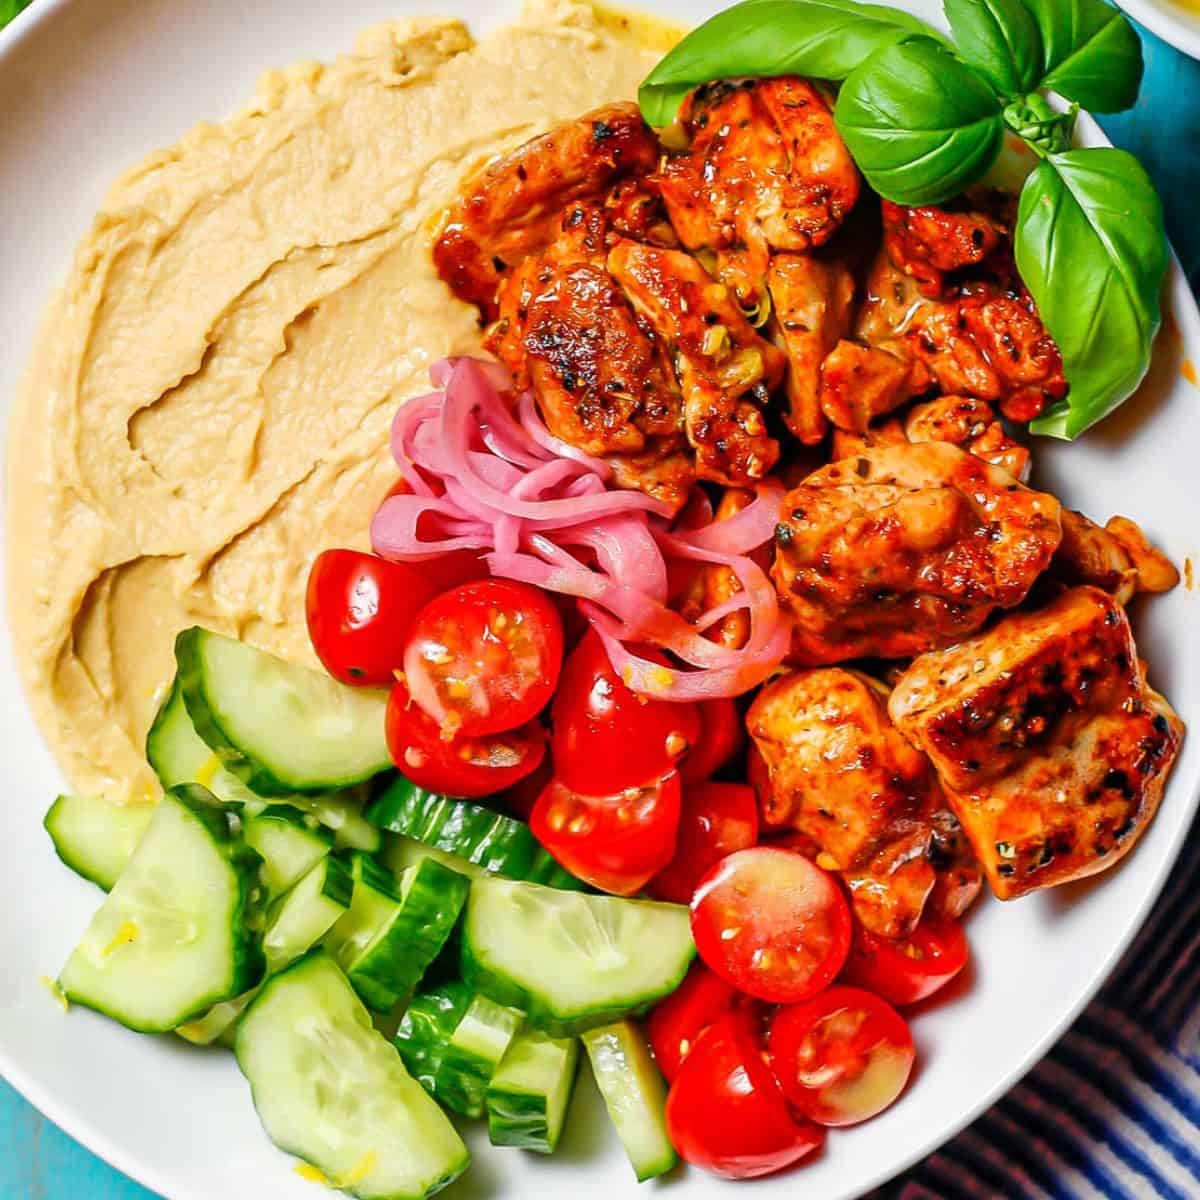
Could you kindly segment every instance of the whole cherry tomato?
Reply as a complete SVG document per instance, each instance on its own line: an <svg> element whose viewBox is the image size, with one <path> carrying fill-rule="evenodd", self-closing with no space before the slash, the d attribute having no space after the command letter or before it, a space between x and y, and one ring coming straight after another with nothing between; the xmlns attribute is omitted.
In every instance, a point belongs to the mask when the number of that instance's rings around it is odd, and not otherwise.
<svg viewBox="0 0 1200 1200"><path fill-rule="evenodd" d="M402 664L410 696L439 724L444 736L480 736L514 729L535 717L554 694L563 660L563 631L558 611L545 592L528 584L498 578L468 582L436 596L419 611L410 629Z"/></svg>
<svg viewBox="0 0 1200 1200"><path fill-rule="evenodd" d="M634 693L615 674L599 636L590 630L567 658L551 708L553 757L557 777L570 789L585 795L613 795L631 788L642 788L667 775L697 742L701 723L696 705L651 699Z"/></svg>
<svg viewBox="0 0 1200 1200"><path fill-rule="evenodd" d="M757 843L758 817L756 798L753 789L744 784L711 782L684 785L680 821L675 853L670 863L651 881L649 890L657 899L689 905L700 881L716 863L734 852L752 847Z"/></svg>
<svg viewBox="0 0 1200 1200"><path fill-rule="evenodd" d="M721 1016L704 1032L685 1058L667 1096L666 1113L669 1136L682 1158L727 1179L745 1179L758 1177L786 1169L820 1146L825 1136L821 1126L794 1118L776 1081L764 1062L749 1012L734 1010Z"/></svg>
<svg viewBox="0 0 1200 1200"><path fill-rule="evenodd" d="M668 1082L673 1082L683 1061L704 1031L723 1014L733 1008L739 995L729 984L714 974L700 961L693 964L681 985L655 1007L646 1020L646 1033L659 1067Z"/></svg>
<svg viewBox="0 0 1200 1200"><path fill-rule="evenodd" d="M699 884L692 901L692 931L702 961L738 989L768 1003L797 1003L814 995L833 981L845 962L851 939L851 919L845 895L833 877L807 858L787 850L761 847L736 852L720 861Z"/></svg>
<svg viewBox="0 0 1200 1200"><path fill-rule="evenodd" d="M698 705L701 728L697 743L680 764L681 780L686 784L708 780L734 757L745 740L745 731L740 712L732 699L722 698L703 702Z"/></svg>
<svg viewBox="0 0 1200 1200"><path fill-rule="evenodd" d="M606 796L589 796L575 792L558 778L553 779L536 802L530 820L531 831L548 852L573 875L600 889L624 897L639 891L673 856L680 815L680 782L675 772L647 785Z"/></svg>
<svg viewBox="0 0 1200 1200"><path fill-rule="evenodd" d="M888 1003L872 993L837 984L804 1003L780 1007L771 1018L768 1036L769 1063L789 1102L808 1119L825 1126L844 1126L867 1120L886 1109L904 1091L916 1057L909 1025Z"/></svg>
<svg viewBox="0 0 1200 1200"><path fill-rule="evenodd" d="M961 972L969 959L969 949L961 923L927 913L908 937L895 940L883 939L855 922L852 944L843 974L844 981L876 993L894 1005L901 1006L912 1004L931 996Z"/></svg>
<svg viewBox="0 0 1200 1200"><path fill-rule="evenodd" d="M499 792L535 771L544 758L546 746L545 731L536 720L508 733L445 738L436 722L413 702L403 681L398 680L392 688L386 716L387 741L394 762L402 773L418 786L455 797L475 798Z"/></svg>

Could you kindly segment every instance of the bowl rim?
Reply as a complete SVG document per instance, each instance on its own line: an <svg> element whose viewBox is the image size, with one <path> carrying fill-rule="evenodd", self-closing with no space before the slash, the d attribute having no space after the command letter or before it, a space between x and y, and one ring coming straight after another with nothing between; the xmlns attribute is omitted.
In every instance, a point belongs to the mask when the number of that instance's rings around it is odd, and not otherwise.
<svg viewBox="0 0 1200 1200"><path fill-rule="evenodd" d="M1200 60L1200 16L1191 16L1169 0L1117 0L1119 7L1162 40L1193 59Z"/></svg>

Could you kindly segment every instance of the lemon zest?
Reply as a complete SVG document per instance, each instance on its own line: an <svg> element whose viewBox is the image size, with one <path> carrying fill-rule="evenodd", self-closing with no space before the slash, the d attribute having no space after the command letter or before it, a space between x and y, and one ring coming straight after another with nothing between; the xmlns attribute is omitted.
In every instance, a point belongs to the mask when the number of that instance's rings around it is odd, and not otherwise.
<svg viewBox="0 0 1200 1200"><path fill-rule="evenodd" d="M377 1165L377 1154L373 1151L368 1151L352 1169L347 1175L338 1181L338 1188L347 1189L365 1180L375 1169Z"/></svg>
<svg viewBox="0 0 1200 1200"><path fill-rule="evenodd" d="M310 1182L317 1183L327 1187L333 1187L332 1183L329 1179L319 1168L307 1163L300 1163L293 1169L296 1175Z"/></svg>
<svg viewBox="0 0 1200 1200"><path fill-rule="evenodd" d="M102 953L102 957L107 958L120 947L133 943L138 938L138 927L134 921L128 920L119 927L113 939L105 948Z"/></svg>
<svg viewBox="0 0 1200 1200"><path fill-rule="evenodd" d="M40 976L39 982L51 995L64 1013L68 1012L70 1007L68 1000L60 985L54 980L47 976Z"/></svg>
<svg viewBox="0 0 1200 1200"><path fill-rule="evenodd" d="M214 752L196 771L196 782L205 787L211 787L215 775L221 764L219 756Z"/></svg>

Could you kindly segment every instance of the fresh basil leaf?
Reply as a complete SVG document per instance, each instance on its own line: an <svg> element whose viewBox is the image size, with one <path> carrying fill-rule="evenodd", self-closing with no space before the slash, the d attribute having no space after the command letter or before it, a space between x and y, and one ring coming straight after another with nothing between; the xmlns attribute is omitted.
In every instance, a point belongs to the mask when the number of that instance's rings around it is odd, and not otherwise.
<svg viewBox="0 0 1200 1200"><path fill-rule="evenodd" d="M984 80L934 40L917 38L877 51L844 81L834 113L838 130L867 181L885 198L907 205L939 203L961 192L964 187L986 172L998 154L1004 136L1000 102Z"/></svg>
<svg viewBox="0 0 1200 1200"><path fill-rule="evenodd" d="M944 10L961 57L984 75L1003 98L1012 99L1029 93L1036 87L1043 74L1043 49L1041 33L1030 11L1022 0L944 0Z"/></svg>
<svg viewBox="0 0 1200 1200"><path fill-rule="evenodd" d="M930 36L932 31L914 16L883 5L859 4L852 0L753 0L722 11L687 35L651 72L639 89L639 105L648 124L659 128L671 125L685 96L696 86L717 79L745 77L774 77L791 74L831 80L841 80L876 50L918 33Z"/></svg>
<svg viewBox="0 0 1200 1200"><path fill-rule="evenodd" d="M1159 293L1169 260L1160 200L1147 173L1131 154L1114 148L1073 149L1048 156L1029 177L1021 193L1015 240L1017 267L1062 355L1070 394L1031 423L1031 431L1071 440L1119 406L1137 388L1148 369L1153 341L1161 321Z"/></svg>
<svg viewBox="0 0 1200 1200"><path fill-rule="evenodd" d="M1141 41L1129 20L1103 0L1023 0L1032 13L1040 31L1043 45L1043 70L1038 86L1053 90L1091 110L1104 113L1122 111L1134 105L1141 84L1144 68Z"/></svg>

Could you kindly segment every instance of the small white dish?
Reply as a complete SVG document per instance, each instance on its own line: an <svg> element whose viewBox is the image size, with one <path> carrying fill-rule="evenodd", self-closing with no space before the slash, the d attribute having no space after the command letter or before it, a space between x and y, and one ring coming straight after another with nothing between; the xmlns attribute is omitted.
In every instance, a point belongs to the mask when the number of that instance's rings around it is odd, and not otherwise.
<svg viewBox="0 0 1200 1200"><path fill-rule="evenodd" d="M410 12L461 13L479 30L515 18L520 0L206 0L41 0L0 37L0 395L7 405L27 357L41 310L113 176L157 147L172 144L195 123L231 112L245 100L263 69L340 52L363 26ZM0 766L8 806L0 864L0 1071L49 1117L102 1157L170 1200L254 1195L262 1200L312 1200L317 1194L266 1141L246 1088L229 1054L197 1051L175 1040L139 1037L82 1010L64 1016L38 978L56 974L98 900L97 892L59 865L39 821L61 782L26 709L6 638L0 638ZM1006 905L984 902L969 920L976 967L948 1000L914 1021L921 1068L904 1100L868 1126L835 1134L821 1158L797 1172L754 1185L754 1200L802 1195L809 1200L845 1200L859 1196L937 1147L1015 1083L1057 1039L1103 981L1148 913L1184 841L1200 793L1200 596L1182 588L1137 609L1138 639L1154 680L1193 728L1157 819L1126 863L1100 880ZM1185 357L1200 363L1200 315L1178 268L1166 286L1174 334L1163 337L1152 377L1141 396L1078 444L1037 443L1037 479L1102 521L1117 510L1135 516L1176 561L1199 557L1194 451L1200 443L1200 394L1179 373ZM590 1084L581 1087L563 1152L548 1161L490 1148L478 1127L469 1134L477 1161L449 1198L610 1200L636 1191L632 1176ZM684 1200L715 1200L750 1193L694 1170L671 1190ZM722 5L719 0L644 0L643 8L694 23ZM936 20L936 0L910 0L913 10ZM1103 141L1093 122L1083 121L1086 140Z"/></svg>
<svg viewBox="0 0 1200 1200"><path fill-rule="evenodd" d="M1119 7L1166 42L1193 58L1200 59L1200 4L1192 0L1118 0Z"/></svg>

